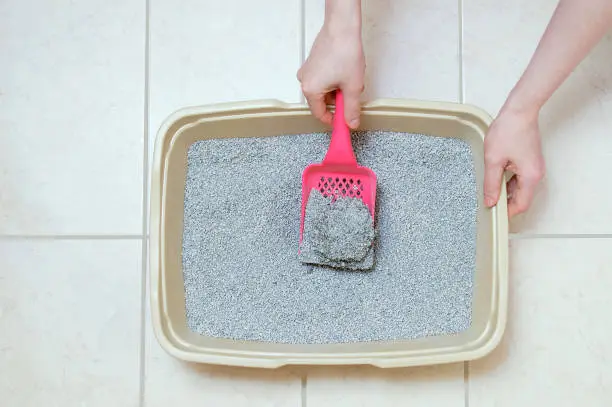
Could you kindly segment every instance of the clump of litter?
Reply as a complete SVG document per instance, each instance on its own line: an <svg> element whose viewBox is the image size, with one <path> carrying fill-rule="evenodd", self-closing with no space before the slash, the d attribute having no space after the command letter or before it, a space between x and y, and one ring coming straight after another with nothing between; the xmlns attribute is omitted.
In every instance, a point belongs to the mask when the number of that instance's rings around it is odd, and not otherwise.
<svg viewBox="0 0 612 407"><path fill-rule="evenodd" d="M303 263L325 265L332 267L355 270L369 270L374 264L374 256L373 243L375 235L373 221L368 208L361 198L345 197L339 197L334 200L330 197L324 197L318 190L313 189L309 195L305 212L303 240L300 249L300 259Z"/></svg>
<svg viewBox="0 0 612 407"><path fill-rule="evenodd" d="M299 344L405 340L463 332L471 325L473 276L476 259L476 230L477 188L471 151L468 144L458 139L381 131L353 133L353 145L359 163L372 169L377 175L375 265L369 272L357 272L302 264L297 256L301 205L301 174L307 165L322 160L329 144L329 134L321 133L259 138L224 138L195 142L188 151L184 206L184 225L182 255L187 324L192 331L207 336L240 340Z"/></svg>

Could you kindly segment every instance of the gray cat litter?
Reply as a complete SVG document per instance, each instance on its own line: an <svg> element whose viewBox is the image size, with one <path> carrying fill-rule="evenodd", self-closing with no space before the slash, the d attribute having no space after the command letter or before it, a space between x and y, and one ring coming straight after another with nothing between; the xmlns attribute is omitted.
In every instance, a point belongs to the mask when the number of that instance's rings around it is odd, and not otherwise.
<svg viewBox="0 0 612 407"><path fill-rule="evenodd" d="M359 163L372 169L378 177L376 210L375 265L370 271L360 272L303 264L298 255L301 197L301 173L308 164L322 161L329 142L329 134L307 134L261 138L234 138L197 141L188 150L185 195L182 258L188 327L201 335L238 340L299 344L403 340L460 333L471 325L473 280L476 257L476 236L477 190L471 151L466 143L458 139L379 131L354 133L353 143Z"/></svg>

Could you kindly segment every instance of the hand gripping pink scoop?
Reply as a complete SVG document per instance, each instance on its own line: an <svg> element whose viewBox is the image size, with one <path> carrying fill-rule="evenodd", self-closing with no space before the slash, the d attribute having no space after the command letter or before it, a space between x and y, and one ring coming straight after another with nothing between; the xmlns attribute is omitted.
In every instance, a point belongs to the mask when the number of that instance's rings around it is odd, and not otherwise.
<svg viewBox="0 0 612 407"><path fill-rule="evenodd" d="M339 197L351 197L363 200L374 220L377 176L371 169L358 165L352 146L350 131L346 123L344 112L344 101L342 93L338 90L336 94L336 107L333 122L333 130L328 151L321 164L312 164L306 167L302 175L302 196L300 234L300 245L303 237L305 213L308 198L312 189L317 189L325 197L330 197L334 200Z"/></svg>

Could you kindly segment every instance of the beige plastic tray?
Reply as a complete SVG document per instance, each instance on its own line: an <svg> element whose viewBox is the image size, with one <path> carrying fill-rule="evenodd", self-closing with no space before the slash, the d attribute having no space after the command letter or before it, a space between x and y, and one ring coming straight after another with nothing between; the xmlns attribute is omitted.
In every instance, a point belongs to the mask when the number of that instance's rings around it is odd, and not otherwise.
<svg viewBox="0 0 612 407"><path fill-rule="evenodd" d="M186 361L217 364L272 368L288 365L303 365L367 364L385 368L435 364L471 360L487 355L500 342L506 323L508 279L507 271L508 225L505 184L498 206L492 209L485 209L482 201L483 161L483 140L491 118L480 109L467 105L400 100L378 100L364 107L361 128L416 133L464 139L471 146L475 159L475 169L479 190L479 203L477 237L477 260L474 283L472 327L458 335L431 337L414 340L339 344L293 345L231 340L203 336L189 331L186 321L184 287L181 258L187 149L194 141L223 137L261 137L327 131L309 112L305 106L285 104L277 101L260 101L189 108L177 112L168 118L161 127L157 136L152 172L150 215L150 293L152 321L156 337L161 345L169 354Z"/></svg>

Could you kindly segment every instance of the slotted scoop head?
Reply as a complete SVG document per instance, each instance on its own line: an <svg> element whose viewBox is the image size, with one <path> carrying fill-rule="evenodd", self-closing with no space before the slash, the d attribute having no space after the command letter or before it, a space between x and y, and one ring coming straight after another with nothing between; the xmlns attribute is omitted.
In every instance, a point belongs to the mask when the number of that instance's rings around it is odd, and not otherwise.
<svg viewBox="0 0 612 407"><path fill-rule="evenodd" d="M376 174L369 168L358 165L352 146L350 131L345 121L343 96L341 91L336 91L336 108L334 116L332 135L328 151L322 163L318 164L312 164L306 167L302 175L302 196L300 232L300 245L303 237L305 215L308 198L312 189L316 189L325 197L331 197L333 201L339 197L348 197L362 200L367 207L374 222L376 191Z"/></svg>

